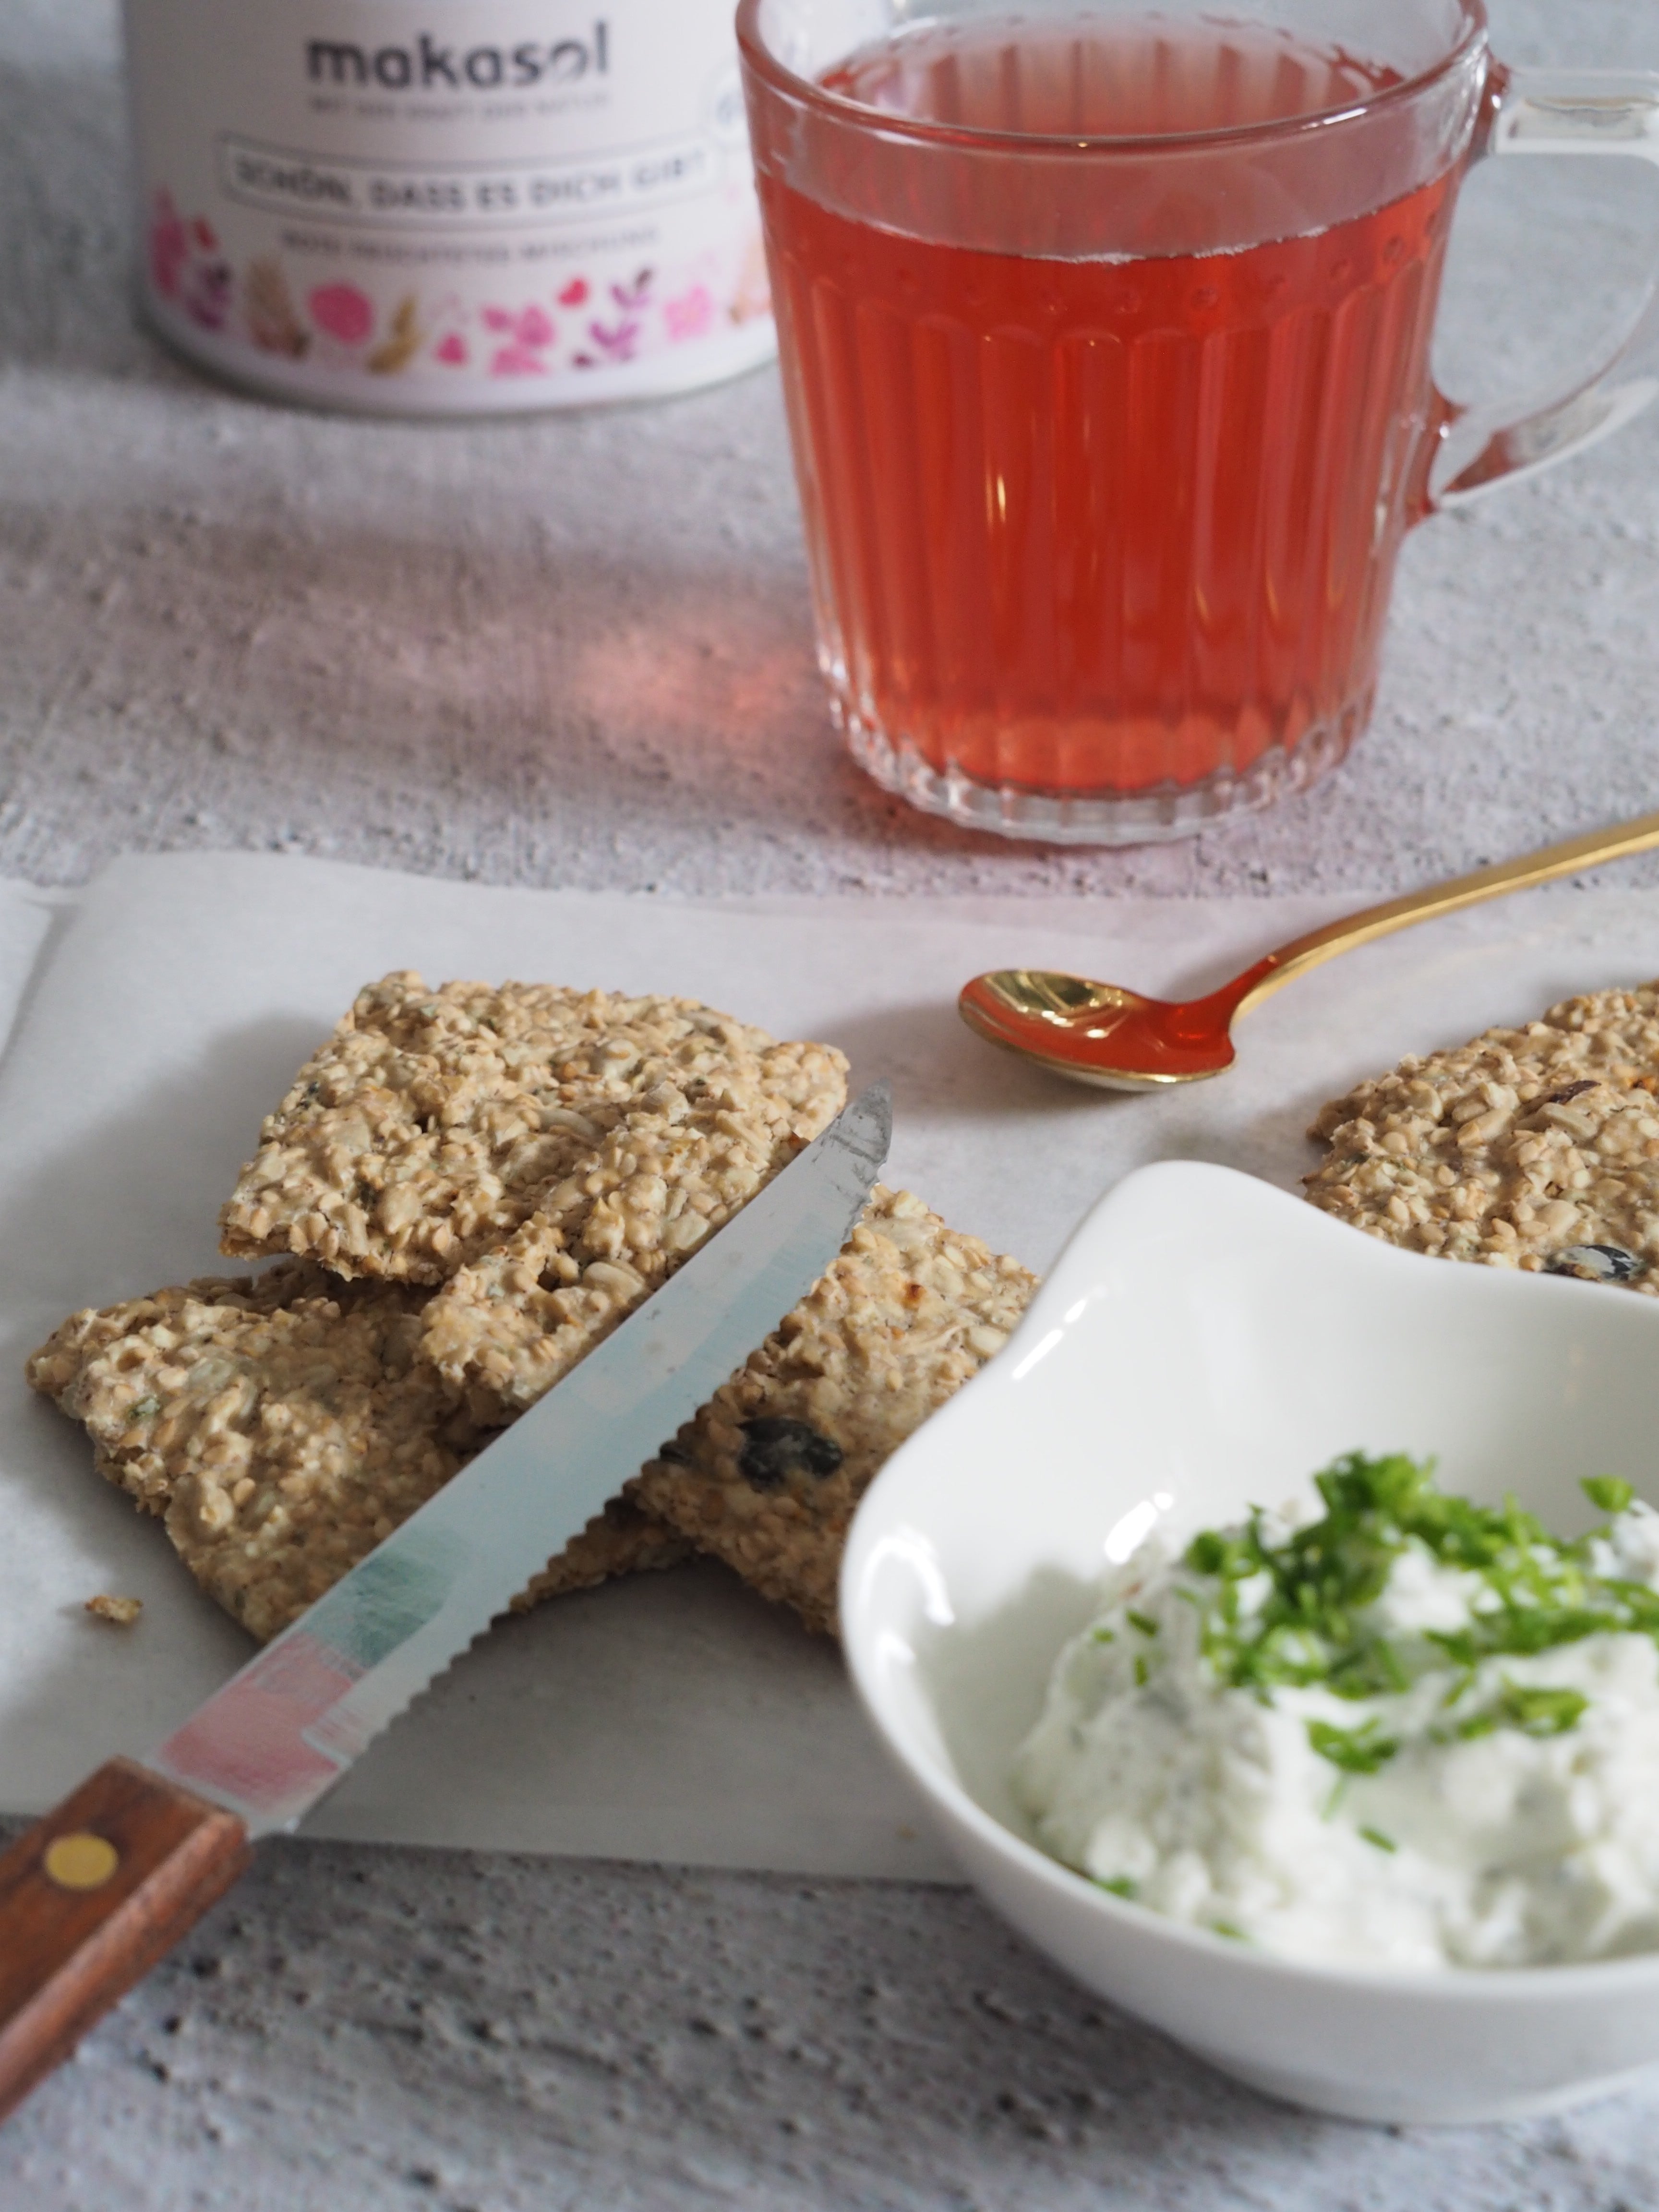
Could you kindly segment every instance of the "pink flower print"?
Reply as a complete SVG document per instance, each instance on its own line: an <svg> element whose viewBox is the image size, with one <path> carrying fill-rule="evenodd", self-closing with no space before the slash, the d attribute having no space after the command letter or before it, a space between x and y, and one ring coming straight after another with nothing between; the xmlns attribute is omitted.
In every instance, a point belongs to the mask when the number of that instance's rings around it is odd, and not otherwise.
<svg viewBox="0 0 1659 2212"><path fill-rule="evenodd" d="M611 284L611 295L622 313L616 325L608 326L596 319L588 325L588 335L599 351L597 356L585 353L576 356L574 365L584 369L631 362L636 354L641 327L636 312L646 306L654 271L647 267L638 271L630 284Z"/></svg>
<svg viewBox="0 0 1659 2212"><path fill-rule="evenodd" d="M575 365L580 368L592 368L628 362L635 357L641 326L637 319L624 318L613 327L608 327L596 320L588 325L588 335L599 349L599 358L584 354L575 356Z"/></svg>
<svg viewBox="0 0 1659 2212"><path fill-rule="evenodd" d="M344 345L356 347L366 342L373 331L374 318L373 302L361 291L350 284L340 283L313 288L307 301L313 319L319 330Z"/></svg>
<svg viewBox="0 0 1659 2212"><path fill-rule="evenodd" d="M714 316L714 301L706 287L697 284L677 298L665 302L664 313L671 341L677 343L701 337L711 327Z"/></svg>
<svg viewBox="0 0 1659 2212"><path fill-rule="evenodd" d="M577 276L566 284L557 295L560 303L568 307L574 308L583 304L589 295L589 287L586 280Z"/></svg>
<svg viewBox="0 0 1659 2212"><path fill-rule="evenodd" d="M555 325L538 306L532 304L514 313L498 307L487 307L483 311L486 327L508 338L508 343L497 349L491 360L490 373L495 375L539 374L545 372L544 349L553 343L556 335Z"/></svg>
<svg viewBox="0 0 1659 2212"><path fill-rule="evenodd" d="M155 193L149 240L150 272L157 291L166 298L178 297L182 273L190 255L188 234L170 193L164 187Z"/></svg>
<svg viewBox="0 0 1659 2212"><path fill-rule="evenodd" d="M459 331L450 331L434 349L434 358L446 365L460 366L467 362L470 355L465 339Z"/></svg>
<svg viewBox="0 0 1659 2212"><path fill-rule="evenodd" d="M230 313L233 283L232 270L223 260L210 262L200 261L191 264L181 291L182 304L193 320L205 329L216 331L223 328Z"/></svg>
<svg viewBox="0 0 1659 2212"><path fill-rule="evenodd" d="M192 319L207 330L218 331L225 326L230 314L234 278L230 266L220 255L219 243L211 225L199 216L187 221L180 216L169 191L158 189L153 202L149 249L151 279L161 295L178 301Z"/></svg>

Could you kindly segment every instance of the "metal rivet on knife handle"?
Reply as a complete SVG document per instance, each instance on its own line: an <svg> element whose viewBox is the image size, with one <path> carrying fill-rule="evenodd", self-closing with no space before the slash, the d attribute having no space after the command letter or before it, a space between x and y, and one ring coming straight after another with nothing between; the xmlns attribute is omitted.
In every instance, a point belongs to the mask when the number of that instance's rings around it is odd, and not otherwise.
<svg viewBox="0 0 1659 2212"><path fill-rule="evenodd" d="M60 1888L70 1891L88 1891L100 1887L110 1880L120 1864L120 1854L106 1838L83 1830L55 1838L46 1847L40 1862L49 1881Z"/></svg>

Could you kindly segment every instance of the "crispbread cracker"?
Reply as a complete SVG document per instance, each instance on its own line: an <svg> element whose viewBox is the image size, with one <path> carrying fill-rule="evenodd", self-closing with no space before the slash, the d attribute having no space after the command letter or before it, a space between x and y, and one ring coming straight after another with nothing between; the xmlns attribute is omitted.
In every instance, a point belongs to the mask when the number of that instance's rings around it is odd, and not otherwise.
<svg viewBox="0 0 1659 2212"><path fill-rule="evenodd" d="M419 1352L422 1312L430 1294L405 1285L340 1282L311 1261L287 1261L254 1279L205 1278L144 1298L71 1316L28 1363L28 1381L89 1430L99 1469L164 1521L169 1538L202 1586L261 1640L276 1633L445 1483L490 1437ZM636 1508L602 1515L536 1578L539 1596L585 1586L635 1567L667 1565L684 1547Z"/></svg>
<svg viewBox="0 0 1659 2212"><path fill-rule="evenodd" d="M915 1197L878 1186L846 1248L811 1291L625 1493L732 1567L764 1595L790 1604L812 1630L836 1632L836 1585L847 1530L859 1498L887 1457L998 1350L1022 1316L1037 1282L1017 1261L995 1256L977 1239L952 1231Z"/></svg>
<svg viewBox="0 0 1659 2212"><path fill-rule="evenodd" d="M684 1091L746 1073L776 1047L769 1034L685 999L626 996L536 985L453 982L430 991L413 972L398 972L366 988L262 1127L259 1153L245 1167L221 1216L222 1249L232 1255L309 1254L340 1274L437 1284L511 1235L659 1083ZM838 1084L844 1096L844 1064L839 1055L803 1047L777 1076L795 1085L797 1108L810 1118Z"/></svg>
<svg viewBox="0 0 1659 2212"><path fill-rule="evenodd" d="M1496 1266L1578 1275L1659 1296L1659 983L1568 999L1522 1029L1492 1029L1462 1048L1404 1060L1394 1073L1366 1082L1322 1110L1309 1134L1330 1145L1329 1157L1305 1179L1312 1203L1382 1239L1410 1249Z"/></svg>
<svg viewBox="0 0 1659 2212"><path fill-rule="evenodd" d="M434 1296L425 1314L422 1349L447 1382L471 1393L475 1408L490 1419L523 1409L565 1374L827 1125L845 1091L840 1058L816 1047L781 1046L688 1094L665 1083L556 1188L515 1234L461 1271ZM809 1054L825 1063L822 1071L805 1067Z"/></svg>

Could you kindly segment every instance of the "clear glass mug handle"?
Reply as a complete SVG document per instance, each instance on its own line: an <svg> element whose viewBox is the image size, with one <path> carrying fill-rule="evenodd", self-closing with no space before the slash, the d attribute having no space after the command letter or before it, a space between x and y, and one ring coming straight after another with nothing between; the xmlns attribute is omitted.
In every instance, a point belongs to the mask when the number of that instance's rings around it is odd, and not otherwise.
<svg viewBox="0 0 1659 2212"><path fill-rule="evenodd" d="M1430 470L1425 507L1428 513L1454 509L1501 483L1536 472L1593 444L1637 416L1659 395L1659 277L1655 277L1634 325L1607 360L1515 415L1512 403L1466 408L1443 401L1437 448ZM1479 152L1495 156L1550 154L1633 155L1659 164L1659 73L1498 68L1491 78Z"/></svg>

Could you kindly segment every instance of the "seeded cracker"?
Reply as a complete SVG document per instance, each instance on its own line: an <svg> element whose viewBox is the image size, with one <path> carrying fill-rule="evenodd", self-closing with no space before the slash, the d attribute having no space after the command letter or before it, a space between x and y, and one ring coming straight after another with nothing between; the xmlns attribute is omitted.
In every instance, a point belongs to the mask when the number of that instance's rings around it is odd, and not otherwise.
<svg viewBox="0 0 1659 2212"><path fill-rule="evenodd" d="M790 1604L812 1630L836 1633L836 1587L847 1530L858 1500L886 1458L1004 1344L1035 1292L1036 1279L1019 1264L951 1230L913 1195L878 1187L847 1246L817 1285L626 1492L706 1551L724 1559L763 1595Z"/></svg>
<svg viewBox="0 0 1659 2212"><path fill-rule="evenodd" d="M690 1093L661 1083L511 1238L460 1272L434 1296L424 1316L423 1350L448 1382L471 1391L473 1406L486 1418L503 1418L539 1398L827 1125L844 1097L843 1060L821 1048L786 1046ZM823 1064L803 1068L803 1054Z"/></svg>
<svg viewBox="0 0 1659 2212"><path fill-rule="evenodd" d="M438 1284L513 1233L658 1082L690 1092L702 1082L748 1069L775 1047L768 1034L685 999L637 998L536 985L453 982L429 992L416 974L398 972L366 988L262 1127L259 1152L245 1168L221 1217L222 1249L234 1256L312 1255L341 1274ZM817 1048L799 1048L792 1073L805 1109L845 1063Z"/></svg>
<svg viewBox="0 0 1659 2212"><path fill-rule="evenodd" d="M170 1539L202 1586L258 1638L273 1636L427 1499L488 1439L418 1352L422 1310L429 1294L404 1286L343 1283L309 1261L288 1261L254 1279L210 1278L104 1310L71 1316L28 1363L27 1379L92 1434L99 1470L164 1521ZM600 1516L538 1577L539 1595L582 1587L633 1568L668 1565L684 1547L638 1510L613 1507Z"/></svg>
<svg viewBox="0 0 1659 2212"><path fill-rule="evenodd" d="M1493 1029L1462 1048L1404 1060L1394 1073L1364 1083L1322 1110L1309 1134L1329 1145L1328 1158L1305 1179L1311 1202L1388 1243L1442 1256L1622 1284L1648 1295L1659 1295L1659 983L1568 999L1523 1029Z"/></svg>

